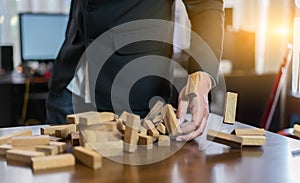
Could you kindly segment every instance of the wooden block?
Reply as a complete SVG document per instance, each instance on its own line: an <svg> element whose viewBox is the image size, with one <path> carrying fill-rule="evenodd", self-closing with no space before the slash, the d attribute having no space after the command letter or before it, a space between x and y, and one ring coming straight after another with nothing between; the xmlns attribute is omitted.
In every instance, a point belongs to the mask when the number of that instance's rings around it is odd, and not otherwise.
<svg viewBox="0 0 300 183"><path fill-rule="evenodd" d="M153 121L156 116L160 113L162 108L163 108L164 104L162 101L158 100L155 104L151 109L149 113L146 115L145 119Z"/></svg>
<svg viewBox="0 0 300 183"><path fill-rule="evenodd" d="M58 129L55 130L55 136L61 138L65 139L69 137L70 136L72 132L76 132L77 130L77 125L73 124L69 124L71 125L64 125L65 127Z"/></svg>
<svg viewBox="0 0 300 183"><path fill-rule="evenodd" d="M31 158L32 164L32 169L35 171L40 170L44 170L49 169L66 167L75 165L75 159L73 155L71 154L62 154L58 155L42 157L37 157Z"/></svg>
<svg viewBox="0 0 300 183"><path fill-rule="evenodd" d="M237 93L227 92L226 95L225 99L224 114L224 118L223 122L227 124L234 124L236 115L236 110L238 94Z"/></svg>
<svg viewBox="0 0 300 183"><path fill-rule="evenodd" d="M201 76L199 72L194 72L196 73L189 74L187 81L187 83L185 91L185 97L190 100L198 95L198 91L200 87L200 82Z"/></svg>
<svg viewBox="0 0 300 183"><path fill-rule="evenodd" d="M294 131L300 132L300 125L298 124L294 124Z"/></svg>
<svg viewBox="0 0 300 183"><path fill-rule="evenodd" d="M156 128L161 134L165 135L166 133L166 128L164 124L163 123L159 123L156 127Z"/></svg>
<svg viewBox="0 0 300 183"><path fill-rule="evenodd" d="M232 134L234 134L238 136L265 136L265 130L262 128L244 128L240 129L235 129Z"/></svg>
<svg viewBox="0 0 300 183"><path fill-rule="evenodd" d="M113 131L117 129L117 125L116 121L110 121L106 122L103 122L103 124L105 128L105 130L109 131Z"/></svg>
<svg viewBox="0 0 300 183"><path fill-rule="evenodd" d="M119 119L123 121L121 122L125 122L127 119L127 115L129 115L131 114L125 111L120 115Z"/></svg>
<svg viewBox="0 0 300 183"><path fill-rule="evenodd" d="M155 127L151 120L146 120L148 119L144 120L144 127L148 130L148 134L153 137L156 138L157 138L159 137L159 133Z"/></svg>
<svg viewBox="0 0 300 183"><path fill-rule="evenodd" d="M41 128L41 134L44 135L48 135L55 136L56 134L55 135L56 130L67 129L70 131L77 131L77 125L73 124L68 124L70 125L57 125L46 127Z"/></svg>
<svg viewBox="0 0 300 183"><path fill-rule="evenodd" d="M170 137L165 135L160 135L158 138L158 146L165 146L169 147L171 144Z"/></svg>
<svg viewBox="0 0 300 183"><path fill-rule="evenodd" d="M123 134L125 133L125 126L122 122L122 120L118 119L116 125L119 132Z"/></svg>
<svg viewBox="0 0 300 183"><path fill-rule="evenodd" d="M58 147L58 153L62 153L66 151L66 143L64 142L50 142L49 144L50 146L54 146Z"/></svg>
<svg viewBox="0 0 300 183"><path fill-rule="evenodd" d="M9 135L5 135L1 137L0 138L0 145L10 142L13 137L22 136L28 136L32 135L32 131L30 130L23 130L21 131L20 131L8 134Z"/></svg>
<svg viewBox="0 0 300 183"><path fill-rule="evenodd" d="M138 147L143 146L141 147L146 147L148 149L152 149L153 147L153 137L147 135L139 134L138 145L141 145Z"/></svg>
<svg viewBox="0 0 300 183"><path fill-rule="evenodd" d="M115 121L116 119L116 115L114 113L110 112L99 112L99 116L101 124L102 123L106 122Z"/></svg>
<svg viewBox="0 0 300 183"><path fill-rule="evenodd" d="M74 114L70 114L66 116L66 120L68 124L79 124L79 121L80 120L76 119L76 115Z"/></svg>
<svg viewBox="0 0 300 183"><path fill-rule="evenodd" d="M230 146L233 148L241 148L242 143L244 138L229 134L228 134L221 132L213 130L208 130L207 135L207 140L213 141L219 143Z"/></svg>
<svg viewBox="0 0 300 183"><path fill-rule="evenodd" d="M162 122L163 120L163 118L161 114L159 115L158 115L151 121L155 124L158 124Z"/></svg>
<svg viewBox="0 0 300 183"><path fill-rule="evenodd" d="M23 150L19 150L11 149L13 150L8 150L6 153L6 158L9 160L21 161L22 162L29 163L31 162L31 158L34 157L45 156L45 154L41 152L31 151Z"/></svg>
<svg viewBox="0 0 300 183"><path fill-rule="evenodd" d="M133 114L128 114L125 122L125 126L138 130L140 129L141 123L140 116Z"/></svg>
<svg viewBox="0 0 300 183"><path fill-rule="evenodd" d="M57 155L59 153L58 146L44 145L37 145L39 146L35 146L35 149L36 151L45 153L46 156L51 155L49 156Z"/></svg>
<svg viewBox="0 0 300 183"><path fill-rule="evenodd" d="M88 144L87 146L91 147L93 151L94 148L95 150L96 148L97 152L101 153L102 156L107 157L114 157L119 156L119 157L123 155L123 147L125 146L123 140L119 140L117 141L102 143L97 143L99 142Z"/></svg>
<svg viewBox="0 0 300 183"><path fill-rule="evenodd" d="M74 147L74 152L75 158L88 167L95 169L98 169L102 167L102 156L98 153L97 152L88 150L82 147L78 146L79 147Z"/></svg>
<svg viewBox="0 0 300 183"><path fill-rule="evenodd" d="M124 139L124 150L128 152L135 152L137 147L138 139L139 133L138 135L138 130L134 129L130 127L126 126L125 130Z"/></svg>
<svg viewBox="0 0 300 183"><path fill-rule="evenodd" d="M22 150L32 151L36 151L35 146L36 145L27 146L29 145L15 145L14 144L13 149Z"/></svg>
<svg viewBox="0 0 300 183"><path fill-rule="evenodd" d="M13 137L12 140L12 145L15 146L27 146L42 145L46 145L50 143L50 137L47 135L42 135L38 136L27 136Z"/></svg>
<svg viewBox="0 0 300 183"><path fill-rule="evenodd" d="M4 144L0 145L0 155L5 156L7 151L12 149L12 145L10 144Z"/></svg>
<svg viewBox="0 0 300 183"><path fill-rule="evenodd" d="M264 136L241 136L243 140L242 141L242 146L261 146L265 144L266 144L266 137Z"/></svg>
<svg viewBox="0 0 300 183"><path fill-rule="evenodd" d="M99 113L97 112L92 111L79 115L79 125L88 126L94 125L96 124L100 124L102 123L100 119Z"/></svg>
<svg viewBox="0 0 300 183"><path fill-rule="evenodd" d="M142 126L140 126L139 133L139 134L146 135L147 135L147 129Z"/></svg>
<svg viewBox="0 0 300 183"><path fill-rule="evenodd" d="M180 127L172 106L170 104L166 104L164 108L165 108L164 123L168 132L171 136L177 136L183 133Z"/></svg>
<svg viewBox="0 0 300 183"><path fill-rule="evenodd" d="M79 144L79 132L72 132L71 135L71 144L74 146L78 146Z"/></svg>

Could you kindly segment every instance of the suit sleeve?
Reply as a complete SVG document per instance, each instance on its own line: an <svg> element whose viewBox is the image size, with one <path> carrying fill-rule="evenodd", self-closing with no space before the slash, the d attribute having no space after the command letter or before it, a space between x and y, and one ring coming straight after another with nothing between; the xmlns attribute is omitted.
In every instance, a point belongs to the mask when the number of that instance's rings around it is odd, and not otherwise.
<svg viewBox="0 0 300 183"><path fill-rule="evenodd" d="M224 4L223 0L184 0L185 5L191 22L192 27L192 31L201 37L206 43L210 49L210 52L214 55L214 59L207 60L205 57L200 60L196 60L190 56L189 60L189 66L188 70L190 74L197 71L202 71L206 72L216 81L217 81L219 62L221 58L223 41L224 23L224 13L223 4ZM191 39L191 50L197 50L197 44L195 44L195 40ZM211 66L203 68L201 63L209 64ZM218 63L212 63L216 61Z"/></svg>

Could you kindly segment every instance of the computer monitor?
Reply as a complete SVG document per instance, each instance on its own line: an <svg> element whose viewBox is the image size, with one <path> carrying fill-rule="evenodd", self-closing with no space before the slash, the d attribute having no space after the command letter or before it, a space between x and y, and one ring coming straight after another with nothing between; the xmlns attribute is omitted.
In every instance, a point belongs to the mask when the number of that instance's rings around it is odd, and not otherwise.
<svg viewBox="0 0 300 183"><path fill-rule="evenodd" d="M20 33L21 58L23 62L30 61L34 61L45 62L54 61L56 58L65 38L65 33L68 21L68 15L62 14L53 14L31 13L24 13L20 14L19 13Z"/></svg>

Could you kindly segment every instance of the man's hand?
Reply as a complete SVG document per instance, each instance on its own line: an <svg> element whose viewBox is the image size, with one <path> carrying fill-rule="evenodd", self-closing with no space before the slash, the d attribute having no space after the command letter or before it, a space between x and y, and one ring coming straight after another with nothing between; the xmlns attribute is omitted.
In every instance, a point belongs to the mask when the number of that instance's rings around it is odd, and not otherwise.
<svg viewBox="0 0 300 183"><path fill-rule="evenodd" d="M177 118L179 118L179 122L182 129L183 134L182 135L177 137L176 140L179 141L186 141L191 140L201 135L203 132L206 126L206 122L209 114L208 95L209 92L211 88L211 80L207 74L203 72L199 72L200 74L200 78L199 87L198 87L196 96L191 99L190 100L186 99L185 92L187 86L185 86L182 90L179 95L178 102ZM192 118L191 122L184 123L184 122L186 115L188 108L192 114Z"/></svg>

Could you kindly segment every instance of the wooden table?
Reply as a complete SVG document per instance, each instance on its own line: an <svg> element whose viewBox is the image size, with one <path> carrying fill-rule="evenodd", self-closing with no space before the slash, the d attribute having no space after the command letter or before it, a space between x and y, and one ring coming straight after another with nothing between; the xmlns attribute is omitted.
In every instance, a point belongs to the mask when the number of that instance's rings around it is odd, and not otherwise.
<svg viewBox="0 0 300 183"><path fill-rule="evenodd" d="M201 151L199 149L198 143L194 141L187 143L177 152L165 160L153 164L134 166L121 164L105 158L103 160L103 167L98 170L92 170L78 163L73 167L41 172L37 173L33 173L30 167L13 163L6 162L5 157L0 157L0 182L3 183L49 182L53 183L66 182L141 182L145 183L149 182L153 183L160 182L198 182L245 183L249 182L258 183L275 183L280 182L285 183L300 182L300 153L291 153L300 150L300 141L289 138L272 133L266 132L267 144L260 148L244 148L240 150L233 150L226 146L214 143L210 143L208 147ZM40 126L24 127L0 129L0 136L15 130L26 128L32 129L35 134L38 134ZM232 126L223 124L220 131L229 132L234 128L250 127L238 122ZM208 122L213 123L215 119L222 120L218 115L217 117Z"/></svg>

